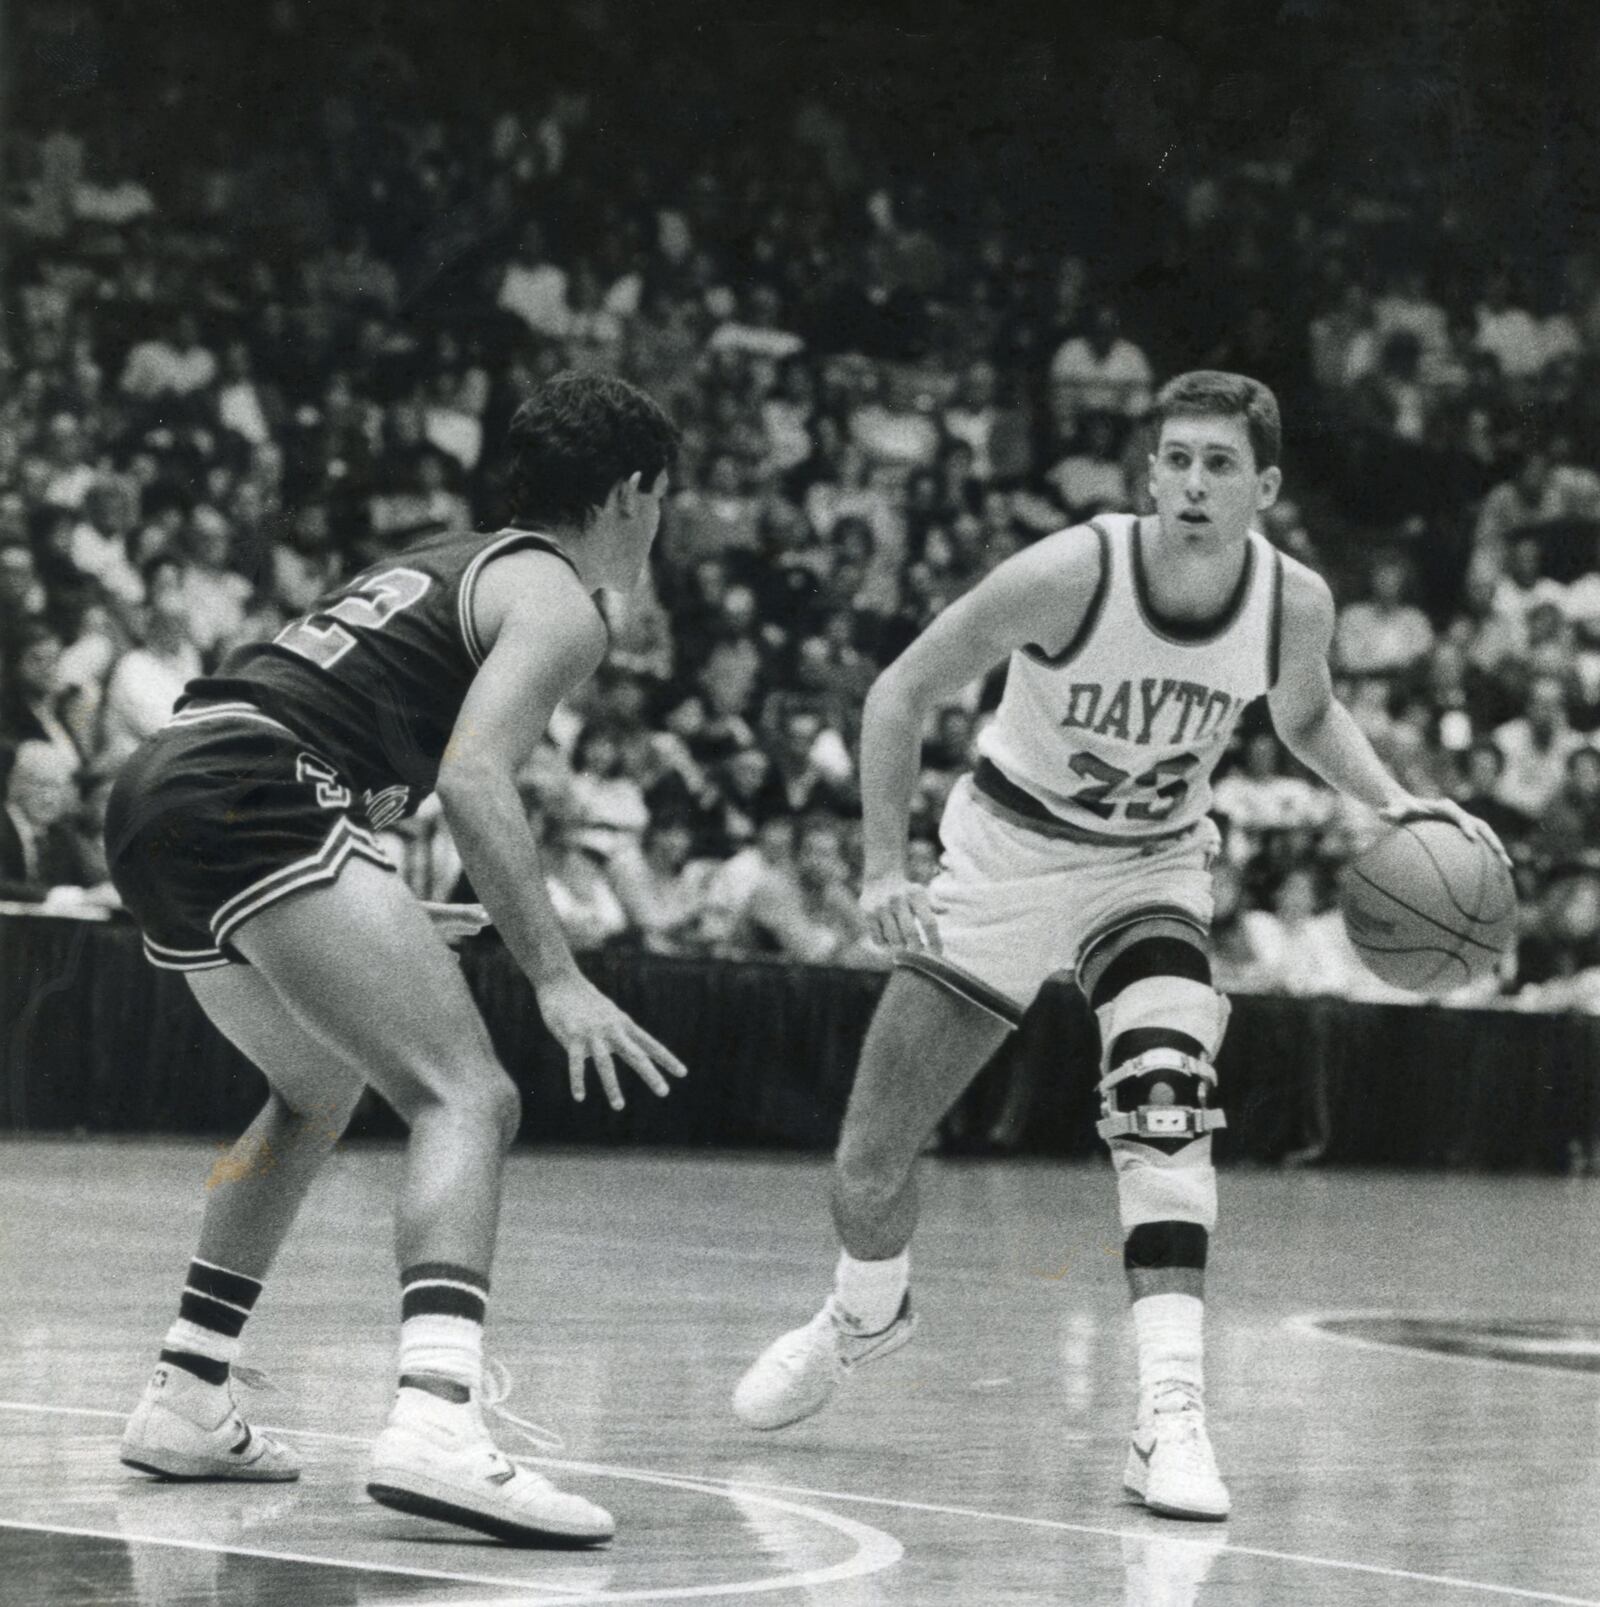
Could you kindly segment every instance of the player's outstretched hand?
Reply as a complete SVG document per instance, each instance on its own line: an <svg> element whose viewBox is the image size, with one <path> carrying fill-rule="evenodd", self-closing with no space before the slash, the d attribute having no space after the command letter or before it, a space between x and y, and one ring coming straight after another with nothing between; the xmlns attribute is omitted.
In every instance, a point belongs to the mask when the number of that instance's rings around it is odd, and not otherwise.
<svg viewBox="0 0 1600 1607"><path fill-rule="evenodd" d="M926 889L903 876L891 876L866 881L863 886L860 904L873 936L886 947L942 953L942 944L935 916Z"/></svg>
<svg viewBox="0 0 1600 1607"><path fill-rule="evenodd" d="M575 975L546 983L537 990L539 1006L546 1026L568 1054L571 1095L579 1103L585 1098L586 1062L593 1061L609 1104L619 1111L625 1103L617 1075L616 1058L624 1059L655 1094L663 1098L670 1090L663 1071L678 1079L687 1076L687 1067L581 975Z"/></svg>
<svg viewBox="0 0 1600 1607"><path fill-rule="evenodd" d="M1391 805L1380 811L1381 817L1395 826L1419 819L1439 819L1449 822L1468 835L1486 844L1510 870L1513 866L1510 856L1495 832L1482 820L1466 811L1450 799L1428 799L1412 796L1402 802Z"/></svg>
<svg viewBox="0 0 1600 1607"><path fill-rule="evenodd" d="M448 945L455 946L466 938L476 935L490 924L490 918L482 905L477 903L452 903L422 900L423 907L439 934Z"/></svg>

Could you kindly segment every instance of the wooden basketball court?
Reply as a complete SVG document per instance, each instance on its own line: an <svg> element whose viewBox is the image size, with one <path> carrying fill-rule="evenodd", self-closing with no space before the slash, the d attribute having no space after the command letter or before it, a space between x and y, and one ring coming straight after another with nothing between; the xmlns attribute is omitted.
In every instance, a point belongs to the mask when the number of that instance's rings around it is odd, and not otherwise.
<svg viewBox="0 0 1600 1607"><path fill-rule="evenodd" d="M386 1412L398 1301L388 1225L399 1150L359 1147L340 1154L312 1198L248 1332L245 1360L271 1373L281 1392L248 1396L247 1412L291 1437L308 1464L298 1486L164 1486L118 1466L116 1440L166 1326L193 1240L212 1150L192 1143L14 1142L0 1145L0 1277L5 1373L0 1395L0 1601L11 1607L168 1607L771 1600L829 1607L989 1607L1022 1602L1128 1607L1453 1607L1495 1601L1600 1604L1600 1184L1406 1174L1232 1172L1224 1177L1224 1220L1214 1254L1208 1364L1213 1437L1236 1504L1225 1528L1159 1521L1122 1497L1118 1482L1132 1404L1132 1371L1110 1171L1097 1165L931 1163L914 1263L923 1330L906 1352L862 1374L827 1414L774 1437L744 1431L726 1410L733 1381L767 1339L808 1317L826 1289L833 1255L819 1161L697 1154L524 1152L513 1159L490 1322L490 1347L519 1381L511 1407L565 1436L551 1471L617 1513L618 1540L594 1554L518 1551L383 1512L362 1496L365 1449Z"/></svg>

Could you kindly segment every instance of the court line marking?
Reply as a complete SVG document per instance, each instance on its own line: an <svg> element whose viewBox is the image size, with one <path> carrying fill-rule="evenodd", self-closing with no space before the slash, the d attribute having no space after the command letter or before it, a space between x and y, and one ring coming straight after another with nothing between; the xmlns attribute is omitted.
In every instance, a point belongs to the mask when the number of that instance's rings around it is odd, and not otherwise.
<svg viewBox="0 0 1600 1607"><path fill-rule="evenodd" d="M1408 1320L1458 1323L1463 1320L1458 1312L1446 1315L1403 1311L1392 1308L1376 1308L1300 1313L1284 1319L1282 1325L1286 1331L1327 1343L1378 1352L1413 1360L1511 1370L1526 1379L1542 1383L1555 1375L1587 1383L1592 1391L1594 1374L1579 1369L1540 1367L1499 1357L1457 1354L1361 1336L1330 1331L1319 1325L1332 1321L1381 1320Z"/></svg>
<svg viewBox="0 0 1600 1607"><path fill-rule="evenodd" d="M0 1529L17 1530L101 1539L125 1544L150 1545L214 1554L234 1555L287 1563L490 1586L518 1591L522 1600L560 1602L586 1599L566 1588L543 1586L515 1579L444 1570L359 1562L300 1553L172 1537L155 1537L112 1529L0 1518Z"/></svg>
<svg viewBox="0 0 1600 1607"><path fill-rule="evenodd" d="M783 1484L657 1472L541 1457L518 1457L519 1461L581 1472L704 1488L710 1493L736 1492L758 1500L757 1491L999 1523L1013 1526L1110 1538L1205 1546L1212 1543L1179 1534L1154 1535L1148 1527L1116 1527ZM1218 1552L1375 1577L1427 1584L1510 1599L1549 1604L1553 1607L1600 1607L1600 1600L1366 1563L1227 1542ZM99 1409L66 1408L0 1400L0 1409L120 1419L124 1414ZM263 1425L270 1433L366 1447L371 1442L355 1435ZM664 1599L665 1592L570 1595L563 1599L595 1602ZM706 1587L678 1587L682 1591L704 1596ZM902 1556L904 1548L892 1537L883 1534ZM709 1587L715 1594L730 1594L730 1587ZM461 1603L458 1607L482 1607L486 1604Z"/></svg>
<svg viewBox="0 0 1600 1607"><path fill-rule="evenodd" d="M516 1457L520 1460L617 1479L687 1490L736 1502L743 1500L808 1520L843 1536L855 1546L853 1553L837 1563L749 1580L698 1585L620 1590L593 1590L498 1577L341 1560L280 1551L51 1524L0 1519L0 1527L59 1533L291 1562L509 1588L523 1601L601 1603L703 1599L799 1590L866 1577L899 1564L905 1548L893 1535L857 1520L782 1497L802 1493L744 1482L543 1458ZM0 1400L0 1410L121 1421L124 1412ZM268 1432L367 1449L372 1441L360 1436L315 1430L266 1428ZM481 1604L452 1603L452 1607L485 1607Z"/></svg>

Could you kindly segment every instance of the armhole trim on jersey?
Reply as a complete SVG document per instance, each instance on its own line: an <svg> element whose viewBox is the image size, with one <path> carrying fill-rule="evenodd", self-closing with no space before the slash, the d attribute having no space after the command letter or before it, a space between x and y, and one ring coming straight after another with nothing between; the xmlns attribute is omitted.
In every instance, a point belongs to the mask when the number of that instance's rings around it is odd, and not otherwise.
<svg viewBox="0 0 1600 1607"><path fill-rule="evenodd" d="M1281 660L1283 605L1285 567L1281 551L1274 549L1274 569L1268 633L1267 682L1269 690L1277 686L1281 670Z"/></svg>
<svg viewBox="0 0 1600 1607"><path fill-rule="evenodd" d="M457 607L459 631L468 656L474 667L481 667L485 654L477 633L472 604L478 578L488 562L519 548L547 552L561 559L577 575L576 566L566 552L549 537L533 532L509 530L482 549L467 566L458 585Z"/></svg>
<svg viewBox="0 0 1600 1607"><path fill-rule="evenodd" d="M1049 654L1035 644L1026 644L1021 650L1030 660L1050 668L1057 668L1065 665L1079 653L1086 644L1098 623L1110 589L1112 562L1111 541L1105 528L1096 520L1089 523L1098 540L1100 552L1100 571L1094 592L1080 624L1067 644L1056 654Z"/></svg>

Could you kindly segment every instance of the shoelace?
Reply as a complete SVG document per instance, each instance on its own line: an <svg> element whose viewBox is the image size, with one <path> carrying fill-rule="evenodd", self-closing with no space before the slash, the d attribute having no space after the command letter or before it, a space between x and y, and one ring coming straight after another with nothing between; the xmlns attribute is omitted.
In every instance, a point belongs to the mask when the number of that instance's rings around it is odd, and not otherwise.
<svg viewBox="0 0 1600 1607"><path fill-rule="evenodd" d="M508 1368L496 1358L487 1358L484 1364L483 1384L479 1396L480 1404L520 1435L534 1451L546 1454L559 1453L565 1449L565 1440L554 1431L508 1411L504 1404L513 1392L514 1383Z"/></svg>

